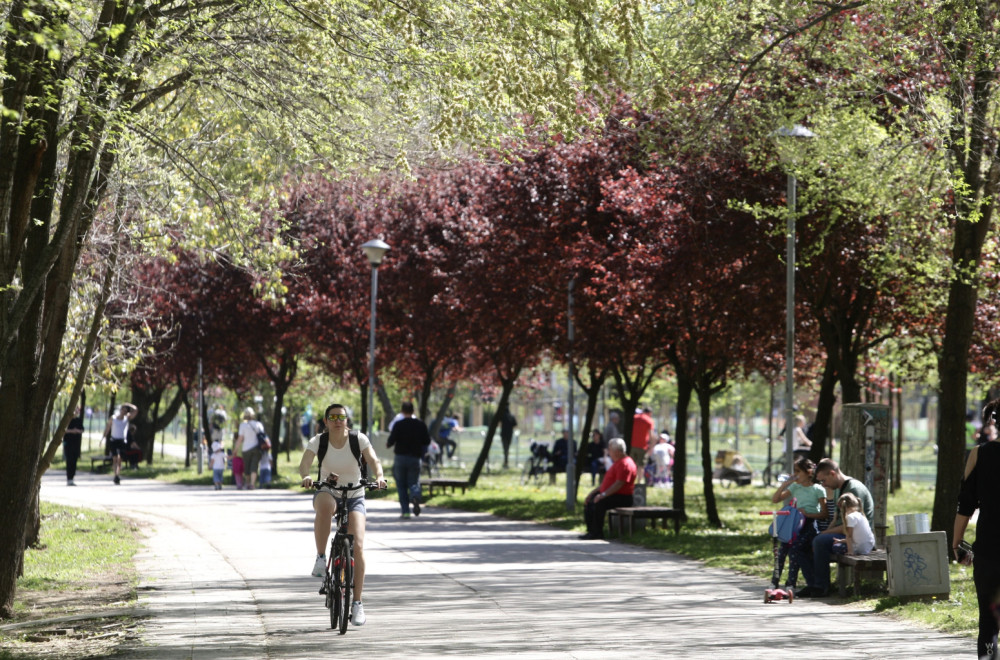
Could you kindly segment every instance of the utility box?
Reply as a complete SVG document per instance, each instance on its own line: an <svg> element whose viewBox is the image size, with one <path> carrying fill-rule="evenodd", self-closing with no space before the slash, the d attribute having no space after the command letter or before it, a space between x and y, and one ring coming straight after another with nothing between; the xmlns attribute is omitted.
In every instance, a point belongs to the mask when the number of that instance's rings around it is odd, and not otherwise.
<svg viewBox="0 0 1000 660"><path fill-rule="evenodd" d="M941 531L926 533L893 535L887 537L887 568L889 591L891 596L933 596L946 599L950 596L949 562L946 533Z"/></svg>
<svg viewBox="0 0 1000 660"><path fill-rule="evenodd" d="M890 408L881 404L845 404L842 413L843 439L839 464L843 473L864 483L872 495L874 503L873 531L878 549L886 547L887 521L886 513L890 464L892 454Z"/></svg>

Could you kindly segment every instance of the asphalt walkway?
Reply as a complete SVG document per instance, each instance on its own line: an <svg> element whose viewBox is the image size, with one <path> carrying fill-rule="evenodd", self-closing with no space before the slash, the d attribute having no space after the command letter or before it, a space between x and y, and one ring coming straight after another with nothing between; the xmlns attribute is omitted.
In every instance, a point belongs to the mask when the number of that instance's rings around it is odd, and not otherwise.
<svg viewBox="0 0 1000 660"><path fill-rule="evenodd" d="M975 654L974 640L938 633L836 603L806 600L764 605L761 582L703 566L699 562L614 542L578 541L575 534L541 525L513 522L485 515L429 507L421 517L400 521L395 498L370 501L365 602L368 623L341 636L331 630L316 579L309 576L314 556L310 494L280 490L235 491L175 486L126 478L116 487L108 475L77 474L77 488L67 487L61 473L43 479L43 500L105 509L148 522L146 550L137 558L141 575L140 604L150 613L142 648L130 657L154 660L276 659L319 658L333 653L350 657L421 658L603 658L614 657L772 659L776 656L851 660L885 658L951 658Z"/></svg>

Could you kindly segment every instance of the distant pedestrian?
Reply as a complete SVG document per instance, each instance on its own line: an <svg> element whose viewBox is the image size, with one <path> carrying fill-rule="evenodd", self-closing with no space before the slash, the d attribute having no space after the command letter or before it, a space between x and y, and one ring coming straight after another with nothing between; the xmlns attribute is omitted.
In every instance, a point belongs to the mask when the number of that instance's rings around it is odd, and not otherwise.
<svg viewBox="0 0 1000 660"><path fill-rule="evenodd" d="M637 407L633 420L631 449L629 453L633 460L637 466L645 466L647 452L651 442L655 443L657 439L654 422L651 416L651 410L648 408L638 409Z"/></svg>
<svg viewBox="0 0 1000 660"><path fill-rule="evenodd" d="M439 444L443 453L442 455L446 455L449 459L453 459L457 448L457 442L451 436L452 432L457 432L461 430L459 422L452 411L451 411L441 420L438 431Z"/></svg>
<svg viewBox="0 0 1000 660"><path fill-rule="evenodd" d="M515 429L517 426L517 421L515 417L511 412L507 403L500 412L500 434L504 458L503 461L503 469L509 468L509 451L513 440Z"/></svg>
<svg viewBox="0 0 1000 660"><path fill-rule="evenodd" d="M123 403L108 421L104 434L107 443L108 451L112 458L112 464L114 476L114 484L119 485L123 454L127 451L130 423L138 414L138 410L136 406L130 403Z"/></svg>
<svg viewBox="0 0 1000 660"><path fill-rule="evenodd" d="M237 431L234 435L231 466L235 485L239 491L244 489L244 463L239 433Z"/></svg>
<svg viewBox="0 0 1000 660"><path fill-rule="evenodd" d="M259 467L259 483L261 487L268 487L272 480L272 463L269 443L265 443L265 444L261 451Z"/></svg>
<svg viewBox="0 0 1000 660"><path fill-rule="evenodd" d="M212 442L210 457L210 463L213 473L213 482L215 490L222 490L223 481L225 469L227 465L227 456L221 439L216 439Z"/></svg>
<svg viewBox="0 0 1000 660"><path fill-rule="evenodd" d="M426 424L414 416L414 405L410 402L404 402L401 407L402 418L394 423L387 442L387 447L394 450L393 476L396 482L402 518L409 518L411 502L413 515L419 516L421 488L419 482L422 456L428 451L431 440Z"/></svg>
<svg viewBox="0 0 1000 660"><path fill-rule="evenodd" d="M619 412L613 409L609 414L608 422L602 432L605 443L609 442L612 438L622 437L621 420Z"/></svg>
<svg viewBox="0 0 1000 660"><path fill-rule="evenodd" d="M63 450L66 463L66 477L68 486L75 486L74 479L77 468L77 463L81 453L82 436L84 429L83 418L79 407L77 407L72 418L69 423L63 437Z"/></svg>
<svg viewBox="0 0 1000 660"><path fill-rule="evenodd" d="M238 433L238 439L242 452L244 475L244 488L252 491L256 486L261 455L261 445L258 437L265 437L263 425L256 418L256 411L248 406L244 411Z"/></svg>

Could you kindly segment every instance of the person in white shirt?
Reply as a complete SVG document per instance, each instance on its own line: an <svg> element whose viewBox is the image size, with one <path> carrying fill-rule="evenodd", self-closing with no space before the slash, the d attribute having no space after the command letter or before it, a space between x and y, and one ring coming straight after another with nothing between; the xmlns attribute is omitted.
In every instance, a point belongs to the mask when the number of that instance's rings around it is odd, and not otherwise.
<svg viewBox="0 0 1000 660"><path fill-rule="evenodd" d="M359 484L361 480L361 469L350 445L350 433L347 410L342 404L333 404L327 408L324 414L328 433L317 435L310 440L300 462L299 471L303 487L308 488L312 486L313 480L310 475L311 467L320 451L321 442L327 443L319 471L319 481L325 481L329 473L339 475L339 481L344 484ZM362 603L362 597L366 567L364 553L364 544L366 524L365 487L360 487L349 493L347 501L348 515L348 532L354 536L354 598L350 620L353 625L363 625L366 619ZM336 511L336 501L331 491L325 488L318 489L313 498L313 507L315 511L314 534L317 553L312 575L320 578L325 574L326 564L325 552L331 530L332 517ZM383 468L367 435L358 432L357 442L362 458L373 472L379 488L384 489L387 485L383 472Z"/></svg>
<svg viewBox="0 0 1000 660"><path fill-rule="evenodd" d="M838 498L837 505L841 512L841 517L844 522L846 532L845 536L846 550L847 554L856 555L868 555L874 549L875 541L874 535L866 517L862 511L862 506L859 499L852 494L847 493Z"/></svg>

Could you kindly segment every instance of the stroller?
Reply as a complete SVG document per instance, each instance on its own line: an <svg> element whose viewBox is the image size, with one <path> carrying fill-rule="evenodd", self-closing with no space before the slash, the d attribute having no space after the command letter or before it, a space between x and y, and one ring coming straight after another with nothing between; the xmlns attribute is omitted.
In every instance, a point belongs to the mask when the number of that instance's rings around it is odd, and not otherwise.
<svg viewBox="0 0 1000 660"><path fill-rule="evenodd" d="M520 484L525 485L530 482L541 483L541 479L547 475L550 471L552 457L547 443L540 443L532 441L530 447L531 457L525 462Z"/></svg>
<svg viewBox="0 0 1000 660"><path fill-rule="evenodd" d="M716 467L713 471L712 477L719 481L721 485L729 487L734 484L738 486L745 486L750 484L752 479L752 470L740 454L732 450L719 450L716 455L715 460Z"/></svg>

